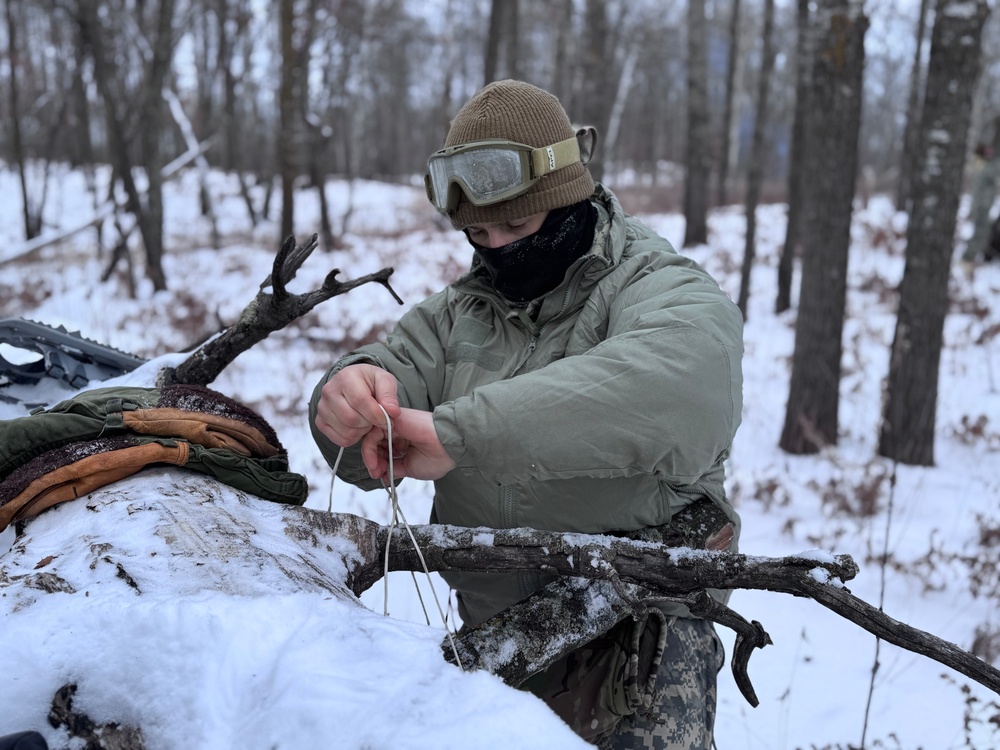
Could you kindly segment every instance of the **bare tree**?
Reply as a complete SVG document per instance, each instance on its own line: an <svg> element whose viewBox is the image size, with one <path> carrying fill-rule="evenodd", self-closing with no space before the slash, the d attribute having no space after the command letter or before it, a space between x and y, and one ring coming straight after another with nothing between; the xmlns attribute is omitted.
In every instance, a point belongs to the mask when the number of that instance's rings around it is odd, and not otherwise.
<svg viewBox="0 0 1000 750"><path fill-rule="evenodd" d="M912 186L912 210L907 232L907 253L880 432L879 454L904 463L929 466L934 464L935 413L944 321L948 307L948 284L972 106L972 99L980 69L982 31L990 10L986 0L940 0L934 22L920 130L917 174Z"/></svg>
<svg viewBox="0 0 1000 750"><path fill-rule="evenodd" d="M685 231L683 247L707 243L708 237L707 221L709 177L709 123L706 4L704 0L690 0L688 7L688 81L687 126L685 164L686 168L684 200Z"/></svg>
<svg viewBox="0 0 1000 750"><path fill-rule="evenodd" d="M788 204L786 233L778 265L777 282L776 312L780 313L791 308L791 291L794 260L800 254L802 227L806 195L803 186L806 156L807 121L811 88L813 57L813 48L810 21L810 0L798 0L796 7L796 21L797 29L795 63L795 103L787 180Z"/></svg>
<svg viewBox="0 0 1000 750"><path fill-rule="evenodd" d="M294 183L299 169L297 149L297 136L299 121L297 116L296 103L302 72L299 66L299 57L295 42L295 0L279 0L280 78L278 97L279 101L280 127L277 137L278 158L282 189L282 205L280 231L282 237L288 237L294 233Z"/></svg>
<svg viewBox="0 0 1000 750"><path fill-rule="evenodd" d="M799 308L789 394L779 447L793 454L812 453L837 442L843 320L846 302L847 268L861 110L865 34L868 23L861 0L820 0L817 10L818 47L814 63L809 122L810 155L805 180L810 234L804 252Z"/></svg>
<svg viewBox="0 0 1000 750"><path fill-rule="evenodd" d="M102 4L80 0L75 17L81 32L81 41L90 52L93 61L95 82L103 100L111 154L114 160L116 175L122 182L128 198L127 208L134 215L145 245L146 273L156 290L167 289L162 265L163 233L162 171L167 162L163 152L166 133L165 103L161 92L171 69L173 49L174 0L161 0L157 4L142 6L149 13L134 19L131 15L102 12ZM119 45L131 37L134 44L134 56L143 72L139 82L129 89L126 80L116 74L125 51ZM141 191L135 181L133 153L137 144L142 166L146 168L148 184L145 191ZM121 27L107 28L112 19L122 23ZM148 17L152 29L148 35L144 28ZM129 30L124 26L135 23L135 27ZM137 99L138 107L131 106Z"/></svg>
<svg viewBox="0 0 1000 750"><path fill-rule="evenodd" d="M734 145L734 103L736 96L737 83L739 79L738 72L742 67L742 56L740 48L741 28L741 0L732 0L728 38L728 54L724 112L719 134L717 205L722 206L728 204L728 188L729 170L736 152Z"/></svg>
<svg viewBox="0 0 1000 750"><path fill-rule="evenodd" d="M917 159L917 140L921 109L921 95L923 79L923 49L929 0L921 0L919 9L914 56L910 76L910 83L899 175L896 198L896 209L902 211L907 210L910 198L913 166Z"/></svg>
<svg viewBox="0 0 1000 750"><path fill-rule="evenodd" d="M247 0L214 0L213 5L217 35L216 68L212 75L222 89L221 117L220 132L225 135L220 142L221 166L235 173L251 225L256 227L261 218L261 213L252 196L247 174L248 157L252 131L241 125L243 120L255 122L260 119L252 116L253 104L248 104L246 100L253 101L253 84L248 74L255 47L254 37L251 31L252 13ZM263 181L271 188L270 171ZM237 90L249 92L241 97ZM242 116L246 109L250 110L247 117Z"/></svg>
<svg viewBox="0 0 1000 750"><path fill-rule="evenodd" d="M7 1L5 5L5 16L7 32L8 56L11 73L8 94L9 98L11 134L13 149L18 168L18 173L22 196L22 210L24 221L25 239L30 240L39 234L41 227L41 207L33 204L26 172L26 157L22 135L18 83L21 76L19 68L19 29L14 16L13 3Z"/></svg>
<svg viewBox="0 0 1000 750"><path fill-rule="evenodd" d="M769 87L775 59L775 52L773 42L774 0L765 0L761 60L758 87L757 109L755 118L747 185L745 246L738 303L744 319L749 318L747 313L749 296L751 270L755 256L756 226L756 212L763 175L765 148L765 131L769 113Z"/></svg>
<svg viewBox="0 0 1000 750"><path fill-rule="evenodd" d="M552 91L565 103L569 102L570 85L572 77L571 64L574 37L573 33L574 5L573 0L559 0L550 10L554 20L552 25L555 29L555 34L553 60Z"/></svg>
<svg viewBox="0 0 1000 750"><path fill-rule="evenodd" d="M484 85L503 78L518 78L518 28L519 4L518 0L492 0L487 41L484 60Z"/></svg>
<svg viewBox="0 0 1000 750"><path fill-rule="evenodd" d="M161 172L168 160L163 152L163 134L167 119L165 102L162 92L171 69L173 49L174 0L160 0L156 16L151 54L147 59L145 84L140 116L141 142L147 179L145 206L139 221L146 250L147 274L156 289L166 289L166 281L162 268L162 258L164 250L163 231L163 183Z"/></svg>
<svg viewBox="0 0 1000 750"><path fill-rule="evenodd" d="M600 137L607 134L614 95L613 53L615 40L608 16L607 4L601 0L586 0L584 8L584 34L581 65L583 78L582 97L578 103L577 110L572 116L583 124L595 127ZM606 153L599 146L588 166L595 180L599 181L603 179Z"/></svg>
<svg viewBox="0 0 1000 750"><path fill-rule="evenodd" d="M39 50L31 37L42 29L54 40L60 40L65 30L47 15L44 8L29 4L6 2L4 8L9 74L7 89L8 116L3 124L9 127L12 160L16 167L21 196L24 237L29 241L39 236L43 228L43 220L57 143L65 130L72 101L70 97L52 97L51 88L70 87L75 79L69 63L60 56L49 56L44 48Z"/></svg>

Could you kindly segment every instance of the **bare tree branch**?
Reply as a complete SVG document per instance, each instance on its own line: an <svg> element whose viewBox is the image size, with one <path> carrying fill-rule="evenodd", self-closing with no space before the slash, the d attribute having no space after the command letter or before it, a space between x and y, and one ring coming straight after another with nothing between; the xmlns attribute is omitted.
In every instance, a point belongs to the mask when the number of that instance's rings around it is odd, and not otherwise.
<svg viewBox="0 0 1000 750"><path fill-rule="evenodd" d="M757 625L739 626L728 609L719 610L701 597L706 588L766 590L814 599L851 622L897 646L934 659L1000 694L1000 670L938 637L895 620L850 593L841 583L853 579L859 568L848 555L809 555L772 558L688 548L671 549L657 544L596 535L565 534L524 529L498 530L433 526L411 527L429 569L486 572L545 569L567 576L597 580L620 579L647 589L652 597L687 603L695 614L738 629L752 649L770 641ZM406 536L396 530L389 564L392 570L420 570L420 564ZM609 616L627 605L622 601L610 606ZM388 538L389 530L382 527L379 538ZM752 691L740 686L752 704ZM519 622L531 620L526 614Z"/></svg>
<svg viewBox="0 0 1000 750"><path fill-rule="evenodd" d="M91 227L99 225L107 218L123 208L112 199L108 200L96 208L94 214L84 221L73 226L40 236L8 251L0 251L0 265L21 257L35 251L69 238ZM212 140L208 139L193 147L163 167L160 174L165 181L176 175L185 166L202 154L212 145Z"/></svg>
<svg viewBox="0 0 1000 750"><path fill-rule="evenodd" d="M518 570L547 570L563 577L542 591L458 638L462 665L489 670L514 685L633 614L642 603L660 600L683 603L696 615L733 629L738 635L731 666L739 688L751 705L758 703L745 669L751 652L772 642L760 623L750 622L706 596L706 589L748 589L773 591L812 599L869 632L897 646L933 659L1000 694L1000 671L970 653L934 635L895 620L854 595L842 585L857 575L859 568L850 556L821 553L774 558L720 551L726 528L725 515L707 500L687 508L667 526L637 532L638 539L517 529L475 529L436 525L411 527L408 531L373 524L360 528L353 516L350 539L358 544L363 562L354 562L348 585L359 595L382 577L386 544L390 544L389 570L422 571L422 564L408 535L412 533L430 571L507 572ZM290 507L285 514L286 523L336 534L331 527L341 515ZM497 650L502 643L517 643L517 656Z"/></svg>
<svg viewBox="0 0 1000 750"><path fill-rule="evenodd" d="M388 268L345 282L338 281L339 269L333 269L326 277L320 288L301 294L289 294L286 286L295 276L299 268L317 246L317 235L313 234L307 243L297 246L293 236L287 238L276 256L271 274L262 282L260 291L241 313L237 321L219 336L210 340L200 347L178 367L165 369L160 375L160 384L179 383L208 385L240 354L276 331L310 311L318 304L367 283L376 282L384 286L398 303L403 303L388 283L393 268ZM265 291L270 285L272 293Z"/></svg>

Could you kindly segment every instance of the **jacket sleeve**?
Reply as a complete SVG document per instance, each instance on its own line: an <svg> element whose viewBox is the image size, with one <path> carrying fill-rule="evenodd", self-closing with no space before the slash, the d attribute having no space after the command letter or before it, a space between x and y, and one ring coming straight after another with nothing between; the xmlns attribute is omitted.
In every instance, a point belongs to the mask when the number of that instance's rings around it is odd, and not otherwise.
<svg viewBox="0 0 1000 750"><path fill-rule="evenodd" d="M607 317L609 329L602 340L584 353L572 355L511 379L479 387L472 394L438 406L434 413L435 429L459 469L474 469L507 484L529 478L552 479L586 476L606 478L649 472L674 485L693 484L727 456L742 410L742 317L737 307L706 272L672 253L653 271L633 256L623 260L608 288L617 290L610 299L601 298L600 289L586 303L597 307L584 313Z"/></svg>
<svg viewBox="0 0 1000 750"><path fill-rule="evenodd" d="M315 425L318 404L323 386L338 372L346 366L359 363L374 364L394 374L398 382L398 398L401 406L431 411L440 400L443 388L444 364L444 350L441 341L447 341L450 328L450 320L443 302L445 291L428 298L405 313L385 342L366 345L341 358L328 370L315 387L309 405L309 422L313 437L327 463L332 467L337 463L340 448L320 432ZM344 450L339 462L337 474L339 478L366 490L381 488L381 481L370 478L361 458L359 443Z"/></svg>

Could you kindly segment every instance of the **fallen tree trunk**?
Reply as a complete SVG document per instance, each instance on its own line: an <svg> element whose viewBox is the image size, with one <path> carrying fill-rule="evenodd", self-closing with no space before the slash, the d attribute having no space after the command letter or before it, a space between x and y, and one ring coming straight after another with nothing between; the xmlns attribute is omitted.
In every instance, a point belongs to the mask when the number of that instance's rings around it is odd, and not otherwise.
<svg viewBox="0 0 1000 750"><path fill-rule="evenodd" d="M94 214L87 219L64 229L37 237L8 252L0 253L0 265L4 264L43 248L62 241L101 223L121 208L115 200L108 200L95 209ZM177 174L182 168L202 155L211 145L211 140L207 140L193 147L166 165L161 171L162 179L167 180Z"/></svg>
<svg viewBox="0 0 1000 750"><path fill-rule="evenodd" d="M7 604L17 609L30 605L40 592L77 592L100 584L130 587L137 596L148 590L185 596L207 588L241 596L307 591L326 592L361 606L357 597L383 577L387 544L390 570L472 571L551 570L565 576L561 597L566 606L607 593L609 605L588 624L584 617L569 642L583 643L605 631L607 622L620 620L639 599L662 598L689 604L697 613L733 628L749 640L750 649L766 644L766 636L756 623L746 627L736 613L704 603L705 588L768 590L812 599L886 641L936 660L1000 694L1000 671L954 645L890 618L853 595L842 584L858 572L850 556L817 554L772 558L719 551L669 547L658 543L601 535L569 534L522 529L497 530L419 524L406 529L383 526L362 517L269 503L197 474L163 467L95 491L61 511L85 514L86 534L53 547L51 534L35 538L32 526L51 517L47 513L21 526L17 543L0 558L0 586ZM538 607L552 607L541 595L462 637L463 667L489 669L514 685L563 654L543 637L525 650L519 663L498 661L487 646L500 632L521 633L526 620L542 621ZM81 557L91 563L85 568L64 568L58 561ZM580 585L581 580L602 582L599 589ZM733 666L745 671L747 652ZM411 535L423 553L421 562L411 542ZM133 526L135 533L120 534L122 526ZM566 631L548 637L566 639Z"/></svg>

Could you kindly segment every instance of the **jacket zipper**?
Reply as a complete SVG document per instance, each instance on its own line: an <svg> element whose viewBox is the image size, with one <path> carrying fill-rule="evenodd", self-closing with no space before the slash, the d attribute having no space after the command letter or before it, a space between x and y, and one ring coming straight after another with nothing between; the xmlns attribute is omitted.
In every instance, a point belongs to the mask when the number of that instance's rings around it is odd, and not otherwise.
<svg viewBox="0 0 1000 750"><path fill-rule="evenodd" d="M580 280L588 266L599 258L595 256L584 261L576 271L570 280L564 293L563 302L559 312L539 328L535 329L533 325L529 329L533 335L527 350L513 370L511 376L516 375L532 355L541 336L551 323L560 319L564 314L579 285Z"/></svg>
<svg viewBox="0 0 1000 750"><path fill-rule="evenodd" d="M500 485L501 501L501 521L504 528L515 528L517 524L516 517L516 504L518 489L516 484ZM521 596L526 597L538 588L537 575L531 571L520 571L517 575Z"/></svg>

